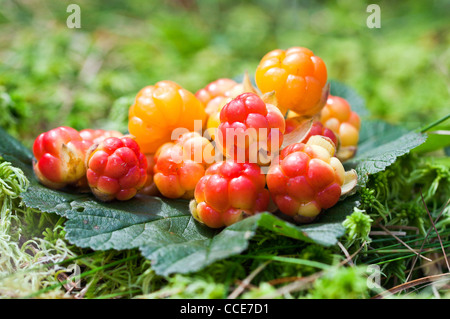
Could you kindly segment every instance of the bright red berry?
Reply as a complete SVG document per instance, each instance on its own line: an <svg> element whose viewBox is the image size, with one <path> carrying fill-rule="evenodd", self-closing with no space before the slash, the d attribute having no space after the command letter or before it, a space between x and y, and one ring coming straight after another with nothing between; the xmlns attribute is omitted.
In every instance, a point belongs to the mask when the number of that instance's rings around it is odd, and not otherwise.
<svg viewBox="0 0 450 319"><path fill-rule="evenodd" d="M68 185L80 186L84 184L86 171L85 166L85 159L86 153L91 143L83 140L78 131L69 127L58 127L47 132L40 134L34 142L33 149L35 160L33 167L36 176L40 182L50 188L59 189Z"/></svg>
<svg viewBox="0 0 450 319"><path fill-rule="evenodd" d="M127 200L135 196L137 192L144 186L147 178L147 162L144 154L140 152L139 146L131 137L110 137L105 139L94 149L88 154L86 162L88 183L94 195L99 199L103 201L109 201L114 199L123 200Z"/></svg>
<svg viewBox="0 0 450 319"><path fill-rule="evenodd" d="M242 83L238 83L233 80L226 78L219 79L210 83L205 87L196 92L196 96L203 104L205 108L205 111L208 115L207 126L206 126L209 136L213 139L215 139L215 135L220 122L220 113L223 106L239 95L245 92L256 92L256 90L253 86L247 73L245 73Z"/></svg>
<svg viewBox="0 0 450 319"><path fill-rule="evenodd" d="M283 213L292 217L299 222L310 222L315 219L322 209L326 209L335 205L341 196L341 187L344 183L345 171L340 161L334 156L335 147L330 141L319 136L312 136L306 144L302 143L298 143L292 144L282 150L279 157L279 161L272 164L267 175L267 184L270 192L275 203Z"/></svg>
<svg viewBox="0 0 450 319"><path fill-rule="evenodd" d="M195 199L190 203L191 212L194 218L212 228L219 228L224 226L228 226L246 217L266 210L269 204L270 198L269 192L265 187L265 175L261 173L260 167L256 164L252 163L239 163L232 161L223 161L214 164L207 169L205 176L200 179L195 189Z"/></svg>
<svg viewBox="0 0 450 319"><path fill-rule="evenodd" d="M248 92L238 96L223 107L220 113L220 124L218 128L218 144L222 146L225 154L241 163L245 162L260 163L259 151L262 150L267 153L276 152L281 146L285 129L285 123L284 118L279 109L275 106L264 102L257 94Z"/></svg>

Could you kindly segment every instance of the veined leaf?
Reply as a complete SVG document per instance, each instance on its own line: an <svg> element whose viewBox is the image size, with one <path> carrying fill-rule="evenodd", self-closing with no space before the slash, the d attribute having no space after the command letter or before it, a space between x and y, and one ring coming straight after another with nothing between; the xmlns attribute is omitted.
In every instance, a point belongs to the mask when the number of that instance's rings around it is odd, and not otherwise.
<svg viewBox="0 0 450 319"><path fill-rule="evenodd" d="M194 220L188 211L188 201L164 200L152 197L143 196L124 203L99 203L95 201L77 201L72 204L74 211L68 215L69 219L66 224L67 238L77 246L103 250L139 248L144 256L152 261L153 268L158 274L165 275L173 273L186 273L200 270L215 261L241 253L248 247L249 241L259 227L268 229L282 235L309 242L316 243L327 246L333 245L337 242L337 238L343 235L345 231L342 224L346 217L358 203L358 197L354 196L342 202L325 212L318 222L310 225L298 226L283 220L269 213L258 214L221 230L210 229Z"/></svg>
<svg viewBox="0 0 450 319"><path fill-rule="evenodd" d="M369 122L365 124L369 126L373 125L370 129L366 128L366 132L371 132L371 134L364 135L358 146L358 152L356 157L345 163L345 167L354 167L358 175L358 185L363 186L367 181L368 176L384 170L390 165L394 163L396 158L405 154L426 141L427 135L423 133L413 132L406 132L405 134L403 129L378 122Z"/></svg>

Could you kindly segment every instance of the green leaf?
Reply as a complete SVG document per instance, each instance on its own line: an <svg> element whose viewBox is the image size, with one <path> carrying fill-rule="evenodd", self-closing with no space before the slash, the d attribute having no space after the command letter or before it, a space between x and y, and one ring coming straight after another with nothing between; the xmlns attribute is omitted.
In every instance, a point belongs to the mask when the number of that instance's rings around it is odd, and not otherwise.
<svg viewBox="0 0 450 319"><path fill-rule="evenodd" d="M389 165L393 164L398 157L403 155L426 141L427 135L422 133L414 132L407 132L402 128L394 126L378 121L367 121L365 124L366 126L362 132L362 137L358 146L358 152L356 157L345 163L345 167L354 167L358 175L358 185L363 186L367 181L368 175L374 174L381 171L385 170Z"/></svg>
<svg viewBox="0 0 450 319"><path fill-rule="evenodd" d="M361 123L361 130L360 128L357 156L360 154L363 154L371 150L388 142L393 141L399 138L408 132L408 130L402 127L395 125L389 123L384 121L378 120L366 120Z"/></svg>
<svg viewBox="0 0 450 319"><path fill-rule="evenodd" d="M0 127L0 155L6 160L10 162L15 166L24 166L24 164L31 165L33 155L31 151L10 135L4 130Z"/></svg>
<svg viewBox="0 0 450 319"><path fill-rule="evenodd" d="M303 226L297 226L268 213L258 214L221 230L212 230L200 224L193 219L188 209L188 201L165 200L158 198L143 196L123 203L99 203L95 201L76 201L70 205L75 209L68 215L69 219L66 224L67 238L73 243L81 247L87 247L97 250L139 248L144 256L153 261L153 268L157 273L165 276L174 273L187 273L197 271L218 260L238 254L245 250L259 226L268 229L282 235L309 242L328 246L336 244L337 238L344 234L345 230L342 225L346 216L352 212L354 207L358 204L357 197L349 198L324 213L317 223Z"/></svg>
<svg viewBox="0 0 450 319"><path fill-rule="evenodd" d="M450 147L450 124L444 123L450 118L450 114L447 115L427 125L420 130L421 133L428 132L428 138L426 142L415 149L415 152L425 153L443 149L445 153L445 151Z"/></svg>
<svg viewBox="0 0 450 319"><path fill-rule="evenodd" d="M119 250L139 247L144 244L159 243L164 245L176 242L184 242L189 238L193 240L208 238L213 236L215 232L206 227L199 225L193 227L187 201L175 200L164 200L159 198L147 196L140 196L125 202L116 202L102 203L95 200L79 201L72 202L73 210L68 216L69 219L66 224L67 239L81 247L87 247L97 250L115 249Z"/></svg>
<svg viewBox="0 0 450 319"><path fill-rule="evenodd" d="M66 218L69 211L73 209L72 202L81 199L88 199L92 200L91 196L85 193L73 193L50 189L40 184L33 175L25 174L30 181L30 185L27 191L21 195L24 204L28 207L37 209L42 212L55 213Z"/></svg>

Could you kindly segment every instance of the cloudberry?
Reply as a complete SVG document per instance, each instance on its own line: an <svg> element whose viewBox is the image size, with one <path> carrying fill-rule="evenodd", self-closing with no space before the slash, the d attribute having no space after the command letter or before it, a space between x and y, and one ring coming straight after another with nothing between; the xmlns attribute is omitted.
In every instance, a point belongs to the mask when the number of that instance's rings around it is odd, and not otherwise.
<svg viewBox="0 0 450 319"><path fill-rule="evenodd" d="M306 144L302 143L298 143L292 144L282 150L278 161L272 163L267 175L267 184L272 197L275 203L282 213L292 217L299 222L310 222L315 219L322 209L326 209L335 205L341 196L341 186L343 185L345 177L345 171L340 161L335 157L333 157L335 150L334 145L328 140L320 136L312 136Z"/></svg>
<svg viewBox="0 0 450 319"><path fill-rule="evenodd" d="M256 164L252 163L239 163L230 160L216 163L210 166L207 170L205 175L199 181L195 189L195 200L191 201L190 208L194 218L212 228L217 228L228 226L241 220L246 217L266 210L269 204L270 198L269 192L265 187L265 175L261 173L260 167Z"/></svg>
<svg viewBox="0 0 450 319"><path fill-rule="evenodd" d="M92 142L83 140L78 131L72 128L63 126L53 129L38 136L34 142L33 147L33 151L35 159L33 167L36 176L40 182L50 188L59 189L68 185L81 186L85 183L85 176L86 172L85 165L85 159L86 153Z"/></svg>
<svg viewBox="0 0 450 319"><path fill-rule="evenodd" d="M147 161L144 154L140 150L139 145L130 137L125 136L120 138L114 137L105 138L98 146L92 148L86 158L87 176L88 183L94 195L99 199L103 201L109 201L114 199L123 200L131 199L145 184L147 177Z"/></svg>

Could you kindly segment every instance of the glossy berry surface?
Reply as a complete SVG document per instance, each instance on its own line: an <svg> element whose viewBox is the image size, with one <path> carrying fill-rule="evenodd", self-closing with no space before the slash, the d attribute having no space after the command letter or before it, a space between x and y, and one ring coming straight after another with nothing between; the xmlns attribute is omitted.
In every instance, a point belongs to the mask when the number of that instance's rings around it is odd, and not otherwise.
<svg viewBox="0 0 450 319"><path fill-rule="evenodd" d="M47 132L40 134L33 143L33 152L35 159L33 167L36 176L41 183L51 188L58 189L68 185L76 185L82 182L85 177L86 170L84 165L86 153L91 144L89 141L84 141L77 130L69 127L58 127Z"/></svg>
<svg viewBox="0 0 450 319"><path fill-rule="evenodd" d="M172 134L175 129L180 128L184 128L190 131L194 131L195 127L195 120L198 120L201 128L206 125L206 114L202 103L190 92L173 82L169 81L160 81L154 85L145 87L138 92L134 103L129 110L129 119L128 126L130 134L136 137L136 140L145 154L153 154L163 144L172 140Z"/></svg>
<svg viewBox="0 0 450 319"><path fill-rule="evenodd" d="M272 164L267 175L267 184L272 197L275 203L283 213L292 217L297 221L302 223L313 221L322 209L326 209L335 205L341 196L341 187L344 183L345 171L340 161L334 156L334 145L327 140L318 136L314 136L309 139L308 143L298 143L292 144L282 150L280 154L279 159L276 163Z"/></svg>
<svg viewBox="0 0 450 319"><path fill-rule="evenodd" d="M260 62L257 68L255 76L255 80L258 87L262 93L274 91L279 104L278 106L284 115L287 110L291 110L301 115L312 116L320 112L323 106L320 102L327 80L327 69L325 64L322 59L314 55L312 51L306 48L300 47L293 47L286 50L277 49L270 52L265 55Z"/></svg>
<svg viewBox="0 0 450 319"><path fill-rule="evenodd" d="M195 200L192 201L190 207L194 218L212 228L218 228L231 225L243 219L243 218L266 210L269 204L270 196L268 191L265 187L265 175L261 173L260 167L252 163L237 163L233 161L223 161L214 164L207 169L205 176L200 179L195 189Z"/></svg>
<svg viewBox="0 0 450 319"><path fill-rule="evenodd" d="M104 140L88 154L86 162L87 170L87 178L89 186L94 195L99 199L103 201L109 201L114 199L123 200L131 199L145 184L147 177L147 162L145 156L140 150L139 146L131 137L123 137L119 138L113 137L109 137Z"/></svg>
<svg viewBox="0 0 450 319"><path fill-rule="evenodd" d="M266 104L256 93L243 93L225 105L220 112L220 124L218 128L218 144L223 147L224 154L242 163L249 161L253 163L258 163L258 151L262 149L268 152L277 151L281 146L285 129L285 121L283 116L278 108L271 104Z"/></svg>

